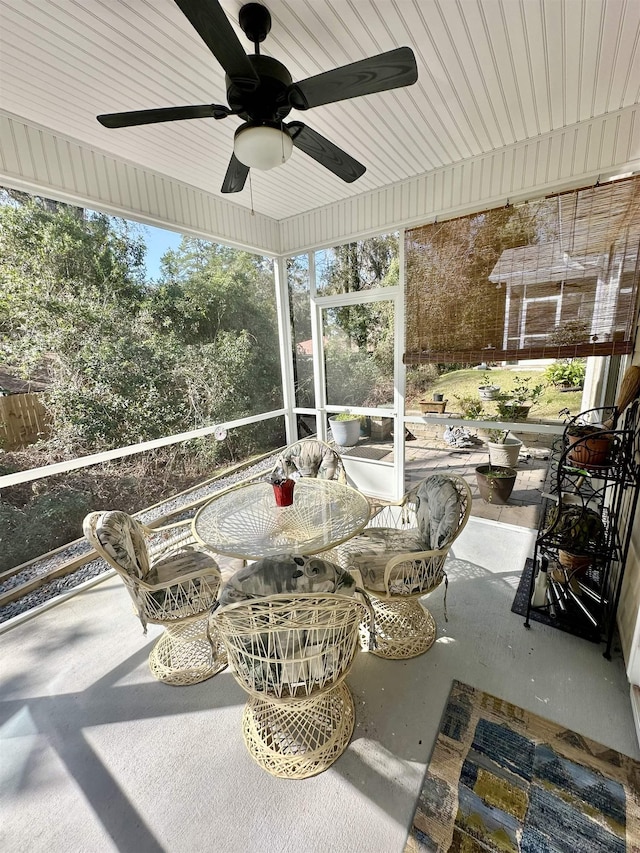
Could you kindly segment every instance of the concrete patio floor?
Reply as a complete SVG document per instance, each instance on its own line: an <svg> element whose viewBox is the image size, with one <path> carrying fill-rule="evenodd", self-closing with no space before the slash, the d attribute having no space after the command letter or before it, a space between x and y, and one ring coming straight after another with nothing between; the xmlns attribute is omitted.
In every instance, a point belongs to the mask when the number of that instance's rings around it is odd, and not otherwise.
<svg viewBox="0 0 640 853"><path fill-rule="evenodd" d="M199 685L173 688L152 680L146 660L159 629L151 625L145 638L120 579L110 578L0 635L3 668L0 680L0 849L8 852L87 853L113 851L184 853L316 853L401 853L452 680L458 679L535 712L633 757L639 757L624 667L619 656L607 663L600 647L536 623L529 632L510 608L524 561L532 551L534 531L473 517L449 556L448 622L444 621L442 588L425 599L438 624L438 640L428 653L406 662L382 660L369 653L359 654L348 680L356 705L356 728L348 749L326 773L304 781L276 780L258 767L248 755L240 732L245 695L228 670Z"/></svg>

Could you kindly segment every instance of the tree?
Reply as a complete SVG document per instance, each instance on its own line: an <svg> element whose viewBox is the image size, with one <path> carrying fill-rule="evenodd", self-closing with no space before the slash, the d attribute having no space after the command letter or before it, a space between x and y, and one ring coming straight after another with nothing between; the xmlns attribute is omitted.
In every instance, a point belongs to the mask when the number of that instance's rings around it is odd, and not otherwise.
<svg viewBox="0 0 640 853"><path fill-rule="evenodd" d="M164 255L160 284L145 283L143 269L145 246L135 225L110 217L35 198L6 193L0 206L0 323L3 358L25 374L45 364L48 374L46 401L54 423L51 443L68 455L132 444L281 405L280 362L271 261L194 238L184 238L179 249Z"/></svg>
<svg viewBox="0 0 640 853"><path fill-rule="evenodd" d="M163 258L159 286L148 291L146 307L153 325L172 333L188 348L179 368L180 375L188 378L190 403L194 417L205 422L244 415L282 404L279 344L272 263L264 258L185 236L178 250L168 252ZM229 376L222 380L222 365ZM220 403L226 401L224 416Z"/></svg>
<svg viewBox="0 0 640 853"><path fill-rule="evenodd" d="M101 312L123 314L136 311L143 291L143 265L145 246L133 224L113 218L33 197L22 200L19 195L3 193L0 200L0 247L0 353L9 363L20 364L26 372L42 362L50 352L62 357L76 349L87 328L99 322Z"/></svg>

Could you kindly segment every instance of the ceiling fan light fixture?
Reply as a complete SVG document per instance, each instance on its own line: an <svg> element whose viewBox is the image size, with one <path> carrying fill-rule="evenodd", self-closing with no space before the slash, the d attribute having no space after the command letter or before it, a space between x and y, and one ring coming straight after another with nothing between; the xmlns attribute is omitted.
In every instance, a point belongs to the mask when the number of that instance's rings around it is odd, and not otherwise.
<svg viewBox="0 0 640 853"><path fill-rule="evenodd" d="M247 123L236 130L234 138L234 153L237 159L246 166L261 170L269 170L285 162L291 155L293 148L293 143L289 134L277 125L269 124L255 124Z"/></svg>

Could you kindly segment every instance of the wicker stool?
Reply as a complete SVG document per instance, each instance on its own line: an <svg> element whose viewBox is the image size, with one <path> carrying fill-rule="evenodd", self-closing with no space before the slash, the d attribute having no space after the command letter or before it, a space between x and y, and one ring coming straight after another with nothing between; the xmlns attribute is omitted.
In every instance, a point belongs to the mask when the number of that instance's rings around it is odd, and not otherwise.
<svg viewBox="0 0 640 853"><path fill-rule="evenodd" d="M357 626L366 618L367 608L356 599L342 595L305 593L294 595L275 595L220 607L211 618L224 641L237 681L250 695L243 717L243 736L249 752L259 765L275 776L300 779L315 775L326 769L345 751L353 731L355 714L353 700L344 681L359 647Z"/></svg>
<svg viewBox="0 0 640 853"><path fill-rule="evenodd" d="M149 664L152 675L158 680L170 685L181 686L198 683L214 676L227 665L227 657L225 648L217 634L210 633L208 612L206 616L190 620L182 620L174 624L164 622L166 629L157 642L149 655Z"/></svg>

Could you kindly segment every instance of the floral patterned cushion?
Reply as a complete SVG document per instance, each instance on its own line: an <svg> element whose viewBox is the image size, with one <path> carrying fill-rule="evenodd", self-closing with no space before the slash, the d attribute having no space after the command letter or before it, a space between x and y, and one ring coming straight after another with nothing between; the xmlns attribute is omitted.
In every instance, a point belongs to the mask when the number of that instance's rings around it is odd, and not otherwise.
<svg viewBox="0 0 640 853"><path fill-rule="evenodd" d="M95 531L98 540L104 549L123 570L133 578L146 580L150 569L147 547L143 531L138 522L126 513L119 511L111 511L103 513L96 525Z"/></svg>
<svg viewBox="0 0 640 853"><path fill-rule="evenodd" d="M315 557L303 557L288 555L279 555L274 557L264 558L245 567L236 573L226 582L221 591L218 604L222 606L250 599L285 593L328 593L335 592L344 595L353 595L355 591L355 582L352 576L331 562Z"/></svg>
<svg viewBox="0 0 640 853"><path fill-rule="evenodd" d="M170 585L149 593L158 606L170 613L174 611L179 612L184 605L188 605L202 590L211 589L213 599L220 583L219 567L213 557L194 546L184 546L181 550L168 555L153 563L145 580L152 585L176 581ZM200 570L203 574L190 580L182 582L184 576ZM213 601L205 602L205 607L209 607ZM212 569L211 574L204 574L207 569Z"/></svg>
<svg viewBox="0 0 640 853"><path fill-rule="evenodd" d="M447 476L435 474L423 480L409 496L409 501L415 501L417 522L424 548L420 550L440 549L446 545L459 526L460 506L459 496L454 484Z"/></svg>
<svg viewBox="0 0 640 853"><path fill-rule="evenodd" d="M369 528L337 548L340 563L344 569L354 568L360 571L365 587L371 590L385 592L384 574L387 563L397 554L405 552L414 552L426 550L423 546L419 529L398 530L391 528ZM400 581L403 593L405 585ZM393 583L390 591L402 591L394 590Z"/></svg>
<svg viewBox="0 0 640 853"><path fill-rule="evenodd" d="M327 622L304 626L298 625L266 635L258 631L242 640L239 645L245 647L245 653L240 652L235 662L237 678L250 689L282 695L283 685L287 685L293 696L301 685L316 681L326 682L339 674L340 658L334 646L340 629L332 625L330 615ZM302 557L282 554L275 557L261 559L238 572L224 585L217 603L212 610L247 600L289 593L336 593L349 596L355 594L355 581L352 576L331 562L315 557Z"/></svg>
<svg viewBox="0 0 640 853"><path fill-rule="evenodd" d="M145 580L150 584L164 583L174 579L179 580L181 576L198 571L203 571L209 568L213 569L212 579L215 583L219 577L217 564L212 556L194 546L185 546L179 551L160 559L153 563Z"/></svg>
<svg viewBox="0 0 640 853"><path fill-rule="evenodd" d="M341 478L342 468L340 457L332 448L320 441L310 440L299 441L285 450L278 460L278 466L282 468L287 477L297 472L300 476L331 480Z"/></svg>

